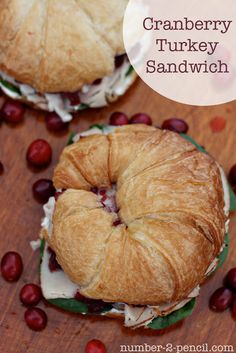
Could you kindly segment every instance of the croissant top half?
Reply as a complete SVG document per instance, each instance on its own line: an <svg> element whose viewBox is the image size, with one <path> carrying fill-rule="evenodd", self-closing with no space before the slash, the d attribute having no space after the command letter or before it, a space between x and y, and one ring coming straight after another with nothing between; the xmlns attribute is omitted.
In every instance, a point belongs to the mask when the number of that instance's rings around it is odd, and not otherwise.
<svg viewBox="0 0 236 353"><path fill-rule="evenodd" d="M142 125L132 125L118 128L108 135L96 135L85 137L64 149L54 173L54 183L57 188L67 189L57 200L53 220L53 230L49 242L56 253L58 261L70 279L79 285L81 294L96 299L113 302L121 302L144 305L149 304L156 305L179 300L186 297L194 288L204 280L206 271L213 260L219 253L224 240L226 216L224 212L224 194L219 167L213 158L199 151L190 143L177 134ZM91 188L111 188L112 183L116 183L116 201L121 224L114 226L118 214L105 210L97 195L91 192Z"/></svg>
<svg viewBox="0 0 236 353"><path fill-rule="evenodd" d="M41 93L50 92L73 92L78 90L85 84L89 84L96 80L112 73L114 69L114 56L124 52L122 33L122 22L127 0L48 0L0 0L0 70L12 76L17 80L33 87Z"/></svg>

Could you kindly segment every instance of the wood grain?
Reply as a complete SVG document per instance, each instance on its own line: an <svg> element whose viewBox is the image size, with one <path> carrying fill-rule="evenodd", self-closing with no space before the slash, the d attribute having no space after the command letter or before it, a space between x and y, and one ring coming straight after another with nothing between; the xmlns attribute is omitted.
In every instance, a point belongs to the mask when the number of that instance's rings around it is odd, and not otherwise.
<svg viewBox="0 0 236 353"><path fill-rule="evenodd" d="M40 227L40 220L42 216L42 207L32 198L31 189L32 183L39 178L52 176L53 167L57 162L59 155L67 140L68 134L58 136L50 133L46 130L43 113L28 110L24 122L15 128L2 123L0 127L0 159L5 167L5 173L0 178L0 215L1 219L0 238L0 257L8 250L15 250L22 254L24 262L24 272L22 278L15 284L8 284L0 277L0 289L1 293L0 308L0 353L71 353L84 352L84 347L87 341L94 338L101 339L106 345L109 353L120 352L120 344L153 344L164 345L169 342L174 345L183 344L196 344L223 345L236 343L235 321L228 312L218 314L211 312L208 308L209 295L221 284L224 273L236 264L236 217L232 215L230 230L231 246L228 260L224 265L202 288L200 297L193 315L184 321L166 330L156 331L141 329L134 331L124 328L121 321L104 318L86 317L68 314L48 306L46 309L49 319L48 327L42 333L34 333L27 328L23 320L24 310L18 299L20 289L25 282L38 282L38 254L33 253L29 245L30 240L37 238ZM130 90L127 95L118 102L108 108L82 112L70 125L70 131L79 131L85 129L94 122L107 122L111 111L123 111L130 115L139 112L146 112L151 114L156 125L161 125L162 121L170 117L177 117L185 119L188 123L190 128L189 133L214 156L218 159L227 172L236 161L235 143L236 131L236 102L214 107L199 107L187 106L173 102L162 97L154 92L142 82L138 81ZM53 161L50 167L38 173L34 172L27 167L25 156L27 145L36 138L45 138L53 145ZM210 128L209 123L214 116L223 116L227 122L226 128L220 133L213 133ZM40 307L46 307L43 302Z"/></svg>

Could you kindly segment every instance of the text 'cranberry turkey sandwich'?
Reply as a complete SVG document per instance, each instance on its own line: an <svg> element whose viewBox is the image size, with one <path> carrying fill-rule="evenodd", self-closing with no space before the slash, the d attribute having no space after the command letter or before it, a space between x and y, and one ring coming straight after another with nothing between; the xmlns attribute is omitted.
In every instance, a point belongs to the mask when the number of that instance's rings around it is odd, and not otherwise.
<svg viewBox="0 0 236 353"><path fill-rule="evenodd" d="M144 125L128 125L123 127L97 126L84 133L76 135L73 143L65 148L55 169L53 181L57 191L56 198L52 197L44 207L45 215L42 224L42 246L41 281L43 293L47 300L69 311L85 313L93 313L111 316L125 316L125 326L134 327L144 326L157 329L165 327L189 315L193 310L195 298L199 293L200 286L223 260L227 251L227 233L230 202L228 186L222 169L217 162L186 136L181 136L173 132Z"/></svg>
<svg viewBox="0 0 236 353"><path fill-rule="evenodd" d="M21 0L6 0L0 2L0 86L5 93L12 98L24 101L44 110L55 111L65 122L73 119L70 113L90 107L102 107L122 96L135 80L136 75L125 54L122 35L123 16L128 0L103 0L99 1L71 0L33 0L29 1Z"/></svg>

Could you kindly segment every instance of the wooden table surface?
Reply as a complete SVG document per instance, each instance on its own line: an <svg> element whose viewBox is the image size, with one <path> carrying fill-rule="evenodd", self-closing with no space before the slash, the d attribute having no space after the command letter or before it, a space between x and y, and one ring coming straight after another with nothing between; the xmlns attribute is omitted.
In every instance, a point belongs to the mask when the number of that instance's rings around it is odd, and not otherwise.
<svg viewBox="0 0 236 353"><path fill-rule="evenodd" d="M131 330L123 327L122 321L99 317L89 317L78 315L72 315L43 304L39 305L47 311L49 321L47 327L42 333L36 333L28 329L23 320L24 310L19 301L19 292L23 284L27 282L39 283L38 269L39 264L38 253L33 253L29 244L30 240L37 238L40 228L40 221L43 214L41 205L32 198L31 187L33 182L42 177L50 178L61 151L67 140L69 133L58 136L48 132L44 123L44 113L28 110L24 122L16 127L7 126L4 122L0 126L0 159L5 167L5 173L0 178L0 215L1 219L0 238L0 258L6 251L15 250L22 255L24 263L24 272L20 280L15 284L9 284L0 277L0 353L83 353L86 342L91 339L96 338L101 340L106 344L108 353L120 352L120 344L136 345L146 343L152 345L165 345L169 343L175 345L191 344L196 345L207 343L211 345L235 345L236 351L236 337L235 322L230 313L226 312L218 314L211 312L208 308L208 302L210 294L221 285L223 277L226 271L236 265L236 216L231 215L230 234L231 242L228 260L220 270L202 287L200 296L197 301L197 305L192 316L170 328L162 331L154 331L145 329ZM190 126L189 133L214 156L215 156L228 172L231 166L236 163L236 102L214 107L197 107L187 106L170 101L160 96L139 80L120 101L107 108L82 112L70 125L70 131L79 131L85 129L94 122L107 122L111 111L123 111L130 115L140 111L150 113L156 125L160 125L162 121L170 117L178 117L186 120ZM53 148L53 161L49 168L37 173L30 170L27 166L25 158L26 150L30 142L37 138L44 138L50 142ZM213 133L210 128L210 121L217 116L225 117L227 123L226 127L221 133Z"/></svg>

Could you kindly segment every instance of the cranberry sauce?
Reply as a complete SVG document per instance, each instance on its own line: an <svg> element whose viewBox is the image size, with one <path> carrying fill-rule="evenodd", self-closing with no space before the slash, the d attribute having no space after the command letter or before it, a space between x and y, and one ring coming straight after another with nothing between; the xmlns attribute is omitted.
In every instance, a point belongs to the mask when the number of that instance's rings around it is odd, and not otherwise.
<svg viewBox="0 0 236 353"><path fill-rule="evenodd" d="M48 246L47 250L49 253L50 254L48 266L49 266L49 270L52 272L56 272L57 271L62 270L62 269L56 258L56 255L54 251L49 247Z"/></svg>
<svg viewBox="0 0 236 353"><path fill-rule="evenodd" d="M94 187L91 188L91 192L95 193L98 197L99 200L106 211L110 213L116 213L117 215L117 219L113 222L113 226L115 227L121 224L122 224L122 222L118 215L119 210L116 203L116 188L114 184L111 189L100 188Z"/></svg>
<svg viewBox="0 0 236 353"><path fill-rule="evenodd" d="M87 305L89 313L94 314L98 314L104 311L105 310L110 310L112 307L112 305L101 300L97 300L89 298L84 297L83 295L78 292L77 292L74 298L79 301Z"/></svg>

